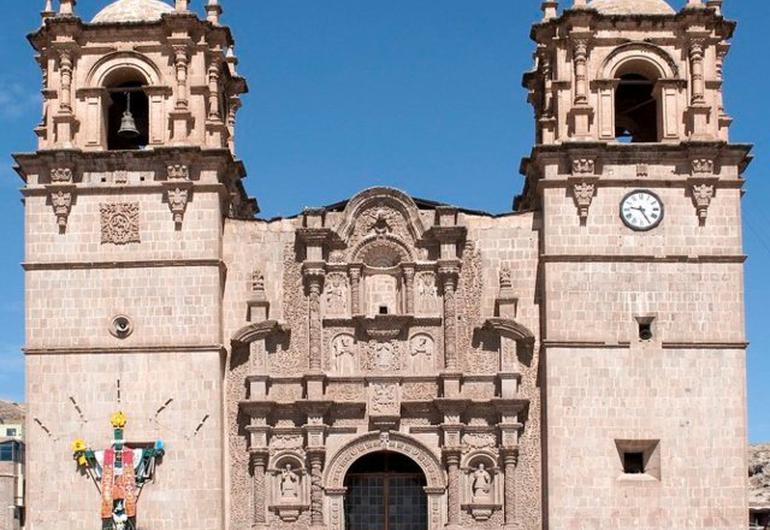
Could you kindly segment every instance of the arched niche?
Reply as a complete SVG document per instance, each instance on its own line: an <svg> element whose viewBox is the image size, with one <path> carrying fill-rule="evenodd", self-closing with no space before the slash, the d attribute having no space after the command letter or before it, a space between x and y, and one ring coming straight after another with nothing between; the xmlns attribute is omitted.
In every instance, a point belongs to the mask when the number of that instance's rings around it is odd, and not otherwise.
<svg viewBox="0 0 770 530"><path fill-rule="evenodd" d="M115 117L110 115L110 106L116 103L120 114L126 106L125 93L131 93L132 109L140 131L141 143L148 146L162 144L165 140L164 108L166 98L171 91L168 87L164 88L161 73L157 66L146 57L136 52L124 51L106 55L93 66L86 77L85 88L79 91L79 96L85 100L85 147L92 149L106 149L110 147L109 134L115 127Z"/></svg>
<svg viewBox="0 0 770 530"><path fill-rule="evenodd" d="M629 131L629 140L637 142L657 142L678 139L681 118L679 110L680 82L677 64L665 50L650 43L634 42L620 46L611 52L603 62L597 82L599 97L599 135L601 140L609 141L619 139L618 131Z"/></svg>
<svg viewBox="0 0 770 530"><path fill-rule="evenodd" d="M349 242L354 235L355 228L363 213L369 210L379 208L395 212L402 216L406 222L406 229L410 238L414 241L421 239L425 231L417 206L410 196L397 189L384 187L374 187L363 191L351 199L345 207L342 220L336 229L337 234L345 241Z"/></svg>
<svg viewBox="0 0 770 530"><path fill-rule="evenodd" d="M443 529L443 517L442 502L446 489L446 480L444 471L437 456L421 442L410 436L399 432L371 432L354 439L342 446L329 460L324 477L324 486L329 502L329 530L344 530L344 496L346 492L344 481L351 466L362 457L376 452L387 451L399 453L413 460L420 468L425 476L426 484L425 491L428 498L428 529L433 530Z"/></svg>

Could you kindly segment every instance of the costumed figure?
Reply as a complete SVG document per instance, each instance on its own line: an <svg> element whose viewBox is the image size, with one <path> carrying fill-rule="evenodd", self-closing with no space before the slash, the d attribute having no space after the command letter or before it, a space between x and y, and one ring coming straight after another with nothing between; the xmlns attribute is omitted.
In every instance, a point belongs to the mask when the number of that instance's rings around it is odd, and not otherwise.
<svg viewBox="0 0 770 530"><path fill-rule="evenodd" d="M151 448L129 448L124 441L124 428L126 424L126 417L121 411L111 415L111 421L114 431L114 439L111 447L102 451L92 451L82 439L75 440L72 444L73 453L79 469L90 476L99 491L102 501L101 508L102 530L136 530L136 505L143 486L153 478L156 463L165 453L163 441L157 441Z"/></svg>

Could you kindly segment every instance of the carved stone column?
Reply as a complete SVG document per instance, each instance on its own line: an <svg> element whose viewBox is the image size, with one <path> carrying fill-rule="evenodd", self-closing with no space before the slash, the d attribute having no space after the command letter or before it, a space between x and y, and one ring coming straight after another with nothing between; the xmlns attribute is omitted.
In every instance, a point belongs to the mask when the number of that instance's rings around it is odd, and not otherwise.
<svg viewBox="0 0 770 530"><path fill-rule="evenodd" d="M447 467L448 475L447 502L447 527L450 529L460 528L461 501L460 490L460 470L461 448L445 448L443 452L444 460Z"/></svg>
<svg viewBox="0 0 770 530"><path fill-rule="evenodd" d="M252 527L256 529L265 527L266 523L266 472L268 457L268 452L266 449L250 450L251 463L253 478L253 514Z"/></svg>
<svg viewBox="0 0 770 530"><path fill-rule="evenodd" d="M574 90L574 105L588 105L587 63L588 49L588 39L583 38L579 38L574 41L573 53L574 61L575 89Z"/></svg>
<svg viewBox="0 0 770 530"><path fill-rule="evenodd" d="M174 61L177 85L176 110L188 110L187 82L189 57L189 51L187 45L173 45L174 55Z"/></svg>
<svg viewBox="0 0 770 530"><path fill-rule="evenodd" d="M409 265L404 265L403 270L404 278L406 314L410 315L414 314L414 284L415 270L413 266Z"/></svg>
<svg viewBox="0 0 770 530"><path fill-rule="evenodd" d="M442 282L443 294L443 299L445 355L445 365L447 370L451 372L455 372L459 369L459 365L457 356L456 311L456 302L455 297L459 272L459 263L449 263L439 267L439 276Z"/></svg>
<svg viewBox="0 0 770 530"><path fill-rule="evenodd" d="M309 368L311 372L320 372L322 367L321 350L322 334L321 311L321 297L325 272L322 264L306 264L304 273L308 291L309 301L308 315L309 323L309 337L310 349Z"/></svg>
<svg viewBox="0 0 770 530"><path fill-rule="evenodd" d="M60 112L68 114L72 112L71 99L71 93L73 69L72 50L65 49L60 51L59 58L59 65L61 80Z"/></svg>
<svg viewBox="0 0 770 530"><path fill-rule="evenodd" d="M351 300L351 315L361 315L361 298L360 293L361 271L361 266L357 265L351 267L349 272L350 278Z"/></svg>
<svg viewBox="0 0 770 530"><path fill-rule="evenodd" d="M703 41L699 39L695 39L690 43L689 56L691 64L692 79L691 92L691 105L700 105L705 103L705 90L704 67L703 61L704 55Z"/></svg>
<svg viewBox="0 0 770 530"><path fill-rule="evenodd" d="M325 449L322 447L308 449L308 454L310 474L310 507L311 527L320 527L324 526L323 499L322 474L325 455Z"/></svg>
<svg viewBox="0 0 770 530"><path fill-rule="evenodd" d="M516 519L515 471L518 461L518 448L506 447L501 450L503 460L505 477L504 478L504 519L506 528L514 528Z"/></svg>
<svg viewBox="0 0 770 530"><path fill-rule="evenodd" d="M223 57L220 50L215 50L210 59L210 64L208 70L209 106L208 119L212 121L221 121L220 88L219 84L220 78L220 71Z"/></svg>

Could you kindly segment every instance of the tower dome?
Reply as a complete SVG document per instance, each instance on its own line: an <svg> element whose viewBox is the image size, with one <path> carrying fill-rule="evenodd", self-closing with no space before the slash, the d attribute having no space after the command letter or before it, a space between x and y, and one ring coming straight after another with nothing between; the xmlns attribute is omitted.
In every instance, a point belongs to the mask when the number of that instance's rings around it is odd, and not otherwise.
<svg viewBox="0 0 770 530"><path fill-rule="evenodd" d="M592 0L588 5L604 15L666 15L675 14L675 10L664 0Z"/></svg>
<svg viewBox="0 0 770 530"><path fill-rule="evenodd" d="M140 22L150 22L160 20L162 14L175 11L170 5L160 0L117 0L104 8L92 19L92 23L117 23Z"/></svg>

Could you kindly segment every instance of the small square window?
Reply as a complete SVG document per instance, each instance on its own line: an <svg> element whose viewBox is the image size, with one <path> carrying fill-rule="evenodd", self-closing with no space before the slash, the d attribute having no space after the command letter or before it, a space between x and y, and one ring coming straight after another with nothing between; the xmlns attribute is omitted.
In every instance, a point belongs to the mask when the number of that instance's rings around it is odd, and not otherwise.
<svg viewBox="0 0 770 530"><path fill-rule="evenodd" d="M379 314L382 315L387 315L389 314L389 310L387 306L383 305L379 307Z"/></svg>
<svg viewBox="0 0 770 530"><path fill-rule="evenodd" d="M16 437L17 435L17 429L15 428L8 428L6 432L6 436L11 437Z"/></svg>
<svg viewBox="0 0 770 530"><path fill-rule="evenodd" d="M615 440L616 447L620 461L620 467L621 477L632 478L637 475L640 478L661 479L661 465L659 440Z"/></svg>

